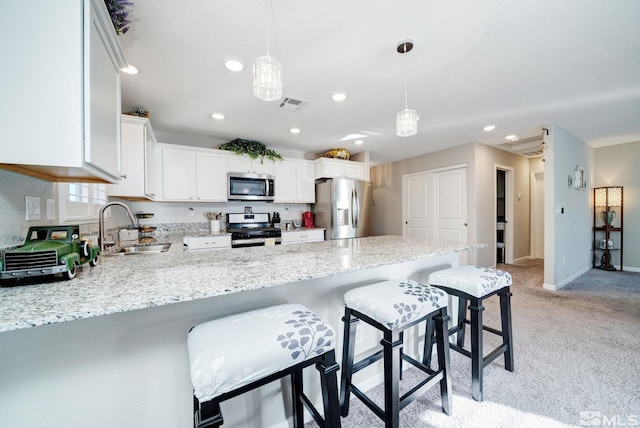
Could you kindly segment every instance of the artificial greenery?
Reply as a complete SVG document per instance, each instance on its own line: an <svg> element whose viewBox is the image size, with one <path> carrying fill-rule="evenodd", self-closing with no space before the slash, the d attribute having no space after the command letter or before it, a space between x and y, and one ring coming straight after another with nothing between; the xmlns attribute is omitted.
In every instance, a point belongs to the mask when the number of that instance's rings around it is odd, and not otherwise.
<svg viewBox="0 0 640 428"><path fill-rule="evenodd" d="M229 142L222 144L218 149L232 151L239 155L247 155L254 159L260 158L261 164L265 158L269 159L273 161L278 160L282 160L283 158L280 154L271 149L267 148L265 144L257 141L241 139L242 138L237 138Z"/></svg>
<svg viewBox="0 0 640 428"><path fill-rule="evenodd" d="M129 29L130 22L128 18L129 11L127 9L128 6L133 6L134 3L127 0L105 0L105 4L109 13L117 35L125 34Z"/></svg>

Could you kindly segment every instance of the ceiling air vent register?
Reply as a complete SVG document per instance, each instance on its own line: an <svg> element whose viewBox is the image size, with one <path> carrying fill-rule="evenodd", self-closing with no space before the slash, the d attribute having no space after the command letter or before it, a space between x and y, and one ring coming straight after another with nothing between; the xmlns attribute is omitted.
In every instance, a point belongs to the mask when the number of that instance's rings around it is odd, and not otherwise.
<svg viewBox="0 0 640 428"><path fill-rule="evenodd" d="M278 105L277 109L295 112L299 112L303 110L310 102L306 101L289 97L284 97L282 101Z"/></svg>

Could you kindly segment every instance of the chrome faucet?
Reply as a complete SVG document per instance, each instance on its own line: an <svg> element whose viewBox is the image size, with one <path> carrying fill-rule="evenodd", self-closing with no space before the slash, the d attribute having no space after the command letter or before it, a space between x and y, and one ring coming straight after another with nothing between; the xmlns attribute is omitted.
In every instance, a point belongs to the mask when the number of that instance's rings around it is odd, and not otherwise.
<svg viewBox="0 0 640 428"><path fill-rule="evenodd" d="M100 209L99 214L99 234L98 239L101 252L104 251L104 213L106 209L112 206L120 206L124 208L127 213L133 224L138 224L130 208L125 204L121 202L117 201L109 202Z"/></svg>

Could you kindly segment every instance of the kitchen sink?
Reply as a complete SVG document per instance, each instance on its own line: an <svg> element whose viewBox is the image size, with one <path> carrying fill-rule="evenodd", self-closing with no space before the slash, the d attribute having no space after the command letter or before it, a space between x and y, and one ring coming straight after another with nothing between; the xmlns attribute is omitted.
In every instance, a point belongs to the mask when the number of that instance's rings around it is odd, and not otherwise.
<svg viewBox="0 0 640 428"><path fill-rule="evenodd" d="M165 244L138 244L131 246L123 247L118 251L112 254L117 255L144 254L153 254L168 251L172 243L167 243Z"/></svg>

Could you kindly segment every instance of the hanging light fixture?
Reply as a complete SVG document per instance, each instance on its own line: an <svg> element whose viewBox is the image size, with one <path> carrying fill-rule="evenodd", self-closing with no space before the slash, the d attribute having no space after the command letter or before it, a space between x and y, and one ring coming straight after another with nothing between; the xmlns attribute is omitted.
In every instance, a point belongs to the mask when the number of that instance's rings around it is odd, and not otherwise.
<svg viewBox="0 0 640 428"><path fill-rule="evenodd" d="M282 65L280 61L274 58L269 55L269 49L270 23L272 12L271 1L269 1L269 18L267 24L267 54L255 59L253 65L253 92L256 97L265 101L272 101L279 100L283 95L283 88Z"/></svg>
<svg viewBox="0 0 640 428"><path fill-rule="evenodd" d="M396 134L401 137L405 137L415 135L417 132L417 123L419 118L416 110L410 109L408 107L407 75L406 56L405 57L405 108L396 114ZM397 46L397 52L404 55L412 50L414 43L410 40L401 41Z"/></svg>

